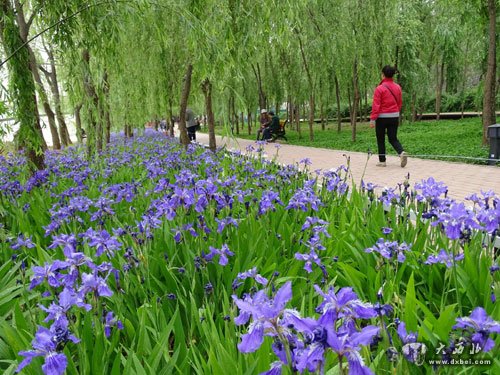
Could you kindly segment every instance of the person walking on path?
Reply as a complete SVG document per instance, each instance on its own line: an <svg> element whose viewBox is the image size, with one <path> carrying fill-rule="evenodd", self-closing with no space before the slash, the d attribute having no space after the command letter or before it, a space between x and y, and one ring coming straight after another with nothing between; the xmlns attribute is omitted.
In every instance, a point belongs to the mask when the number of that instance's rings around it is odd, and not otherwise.
<svg viewBox="0 0 500 375"><path fill-rule="evenodd" d="M186 110L186 127L190 142L191 141L196 141L196 133L197 127L196 129L197 123L196 118L194 113L192 109L188 108Z"/></svg>
<svg viewBox="0 0 500 375"><path fill-rule="evenodd" d="M377 166L382 167L386 167L386 157L385 136L386 132L390 143L400 157L400 163L401 167L405 167L407 163L407 155L397 137L397 131L399 123L399 118L402 105L402 91L400 86L392 80L396 71L395 67L387 65L382 68L382 80L376 88L374 92L371 116L370 117L370 128L375 127L379 158L379 162Z"/></svg>

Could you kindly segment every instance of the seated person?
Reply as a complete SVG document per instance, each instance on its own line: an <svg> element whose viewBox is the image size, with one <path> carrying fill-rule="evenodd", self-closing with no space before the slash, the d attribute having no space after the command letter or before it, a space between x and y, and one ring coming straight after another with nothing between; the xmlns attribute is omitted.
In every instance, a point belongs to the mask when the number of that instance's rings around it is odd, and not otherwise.
<svg viewBox="0 0 500 375"><path fill-rule="evenodd" d="M269 126L264 129L263 136L263 140L267 140L272 138L272 134L280 131L280 121L279 116L278 116L272 111L268 113L271 117L271 121Z"/></svg>
<svg viewBox="0 0 500 375"><path fill-rule="evenodd" d="M271 116L267 113L267 109L262 109L261 112L260 121L260 125L261 125L257 132L257 141L261 139L260 138L261 134L263 134L264 130L268 127L271 122Z"/></svg>

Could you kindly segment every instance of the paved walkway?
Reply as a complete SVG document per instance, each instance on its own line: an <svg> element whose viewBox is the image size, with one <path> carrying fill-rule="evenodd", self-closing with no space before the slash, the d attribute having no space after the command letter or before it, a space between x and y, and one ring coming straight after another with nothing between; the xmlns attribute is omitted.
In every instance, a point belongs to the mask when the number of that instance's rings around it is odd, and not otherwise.
<svg viewBox="0 0 500 375"><path fill-rule="evenodd" d="M500 194L500 167L475 165L451 162L417 159L409 157L408 165L401 169L398 156L387 156L387 167L383 168L374 166L378 160L377 155L372 155L368 161L366 153L297 146L281 143L278 153L278 162L285 164L294 164L305 158L309 158L312 163L310 170L322 169L326 170L347 164L347 158L349 158L352 175L355 183L359 186L361 179L375 184L381 187L394 187L403 181L408 174L410 175L410 182L412 186L417 182L432 177L438 181L442 181L449 189L448 196L462 202L466 196L483 191L493 190L496 194ZM247 145L256 145L253 141L241 139L235 139L217 136L217 146L225 145L230 149L239 149L245 152ZM266 144L263 148L270 159L277 153L276 144ZM197 133L197 141L208 145L208 135L204 133Z"/></svg>

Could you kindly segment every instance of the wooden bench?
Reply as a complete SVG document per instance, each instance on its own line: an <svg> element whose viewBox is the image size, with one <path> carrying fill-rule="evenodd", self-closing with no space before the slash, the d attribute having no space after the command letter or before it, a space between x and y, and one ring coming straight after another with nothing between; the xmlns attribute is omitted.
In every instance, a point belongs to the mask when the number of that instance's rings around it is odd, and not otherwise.
<svg viewBox="0 0 500 375"><path fill-rule="evenodd" d="M287 141L286 133L285 129L285 125L288 123L288 119L284 120L286 121L280 121L280 129L276 132L272 132L271 134L271 138L269 141L270 143L274 142L279 139L283 139L283 140Z"/></svg>

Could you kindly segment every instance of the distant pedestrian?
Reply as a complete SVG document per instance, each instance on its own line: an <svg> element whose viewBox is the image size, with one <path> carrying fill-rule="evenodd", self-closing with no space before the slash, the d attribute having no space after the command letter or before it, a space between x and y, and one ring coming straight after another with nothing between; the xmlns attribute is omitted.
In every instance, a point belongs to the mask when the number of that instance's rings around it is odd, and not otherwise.
<svg viewBox="0 0 500 375"><path fill-rule="evenodd" d="M196 119L196 117L192 109L188 108L186 110L186 127L190 142L191 141L196 141L196 132L198 123Z"/></svg>
<svg viewBox="0 0 500 375"><path fill-rule="evenodd" d="M379 162L377 166L382 167L386 167L386 158L385 135L387 132L389 142L400 157L400 163L401 167L405 167L407 163L407 155L397 137L397 133L399 122L400 113L402 106L402 91L400 86L392 80L396 71L395 67L387 65L382 70L382 80L376 88L374 92L372 110L370 118L370 128L375 127L379 158Z"/></svg>

